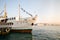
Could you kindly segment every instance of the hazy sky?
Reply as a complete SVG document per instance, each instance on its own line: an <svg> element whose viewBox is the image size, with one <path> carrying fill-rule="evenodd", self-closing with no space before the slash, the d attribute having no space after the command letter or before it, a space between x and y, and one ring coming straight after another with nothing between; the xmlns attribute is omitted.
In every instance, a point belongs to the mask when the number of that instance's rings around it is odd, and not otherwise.
<svg viewBox="0 0 60 40"><path fill-rule="evenodd" d="M37 14L39 19L39 22L46 23L60 23L60 0L19 0L20 2L20 8L22 7L23 8L28 12L32 14L33 16ZM6 1L6 6L7 8L6 9L9 17L13 17L18 15L18 0L0 0L0 12L4 9L4 5ZM20 13L21 17L25 17L30 16L28 15L24 12L21 10L20 10L21 12Z"/></svg>

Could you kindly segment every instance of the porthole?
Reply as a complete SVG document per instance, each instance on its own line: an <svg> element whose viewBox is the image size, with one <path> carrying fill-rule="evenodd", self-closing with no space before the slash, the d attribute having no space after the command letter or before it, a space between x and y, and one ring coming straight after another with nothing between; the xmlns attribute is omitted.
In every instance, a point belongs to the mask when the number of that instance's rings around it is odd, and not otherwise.
<svg viewBox="0 0 60 40"><path fill-rule="evenodd" d="M14 18L15 20L15 17Z"/></svg>
<svg viewBox="0 0 60 40"><path fill-rule="evenodd" d="M11 23L12 25L14 24L12 23Z"/></svg>

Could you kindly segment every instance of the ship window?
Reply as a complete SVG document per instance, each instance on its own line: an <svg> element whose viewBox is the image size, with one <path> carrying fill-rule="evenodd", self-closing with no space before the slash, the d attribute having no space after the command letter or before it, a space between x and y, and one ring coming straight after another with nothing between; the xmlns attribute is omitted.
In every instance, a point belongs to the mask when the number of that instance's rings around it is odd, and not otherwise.
<svg viewBox="0 0 60 40"><path fill-rule="evenodd" d="M14 20L15 18L16 17L12 17L11 20Z"/></svg>
<svg viewBox="0 0 60 40"><path fill-rule="evenodd" d="M4 20L1 20L2 23Z"/></svg>
<svg viewBox="0 0 60 40"><path fill-rule="evenodd" d="M10 19L11 21L11 18Z"/></svg>
<svg viewBox="0 0 60 40"><path fill-rule="evenodd" d="M12 25L14 24L12 23L11 23Z"/></svg>
<svg viewBox="0 0 60 40"><path fill-rule="evenodd" d="M10 25L13 25L13 23L10 23Z"/></svg>
<svg viewBox="0 0 60 40"><path fill-rule="evenodd" d="M10 24L11 26L11 23Z"/></svg>
<svg viewBox="0 0 60 40"><path fill-rule="evenodd" d="M12 19L13 21L13 18Z"/></svg>
<svg viewBox="0 0 60 40"><path fill-rule="evenodd" d="M14 18L15 20L15 17Z"/></svg>
<svg viewBox="0 0 60 40"><path fill-rule="evenodd" d="M10 23L7 24L10 25Z"/></svg>
<svg viewBox="0 0 60 40"><path fill-rule="evenodd" d="M7 24L10 25L10 23Z"/></svg>

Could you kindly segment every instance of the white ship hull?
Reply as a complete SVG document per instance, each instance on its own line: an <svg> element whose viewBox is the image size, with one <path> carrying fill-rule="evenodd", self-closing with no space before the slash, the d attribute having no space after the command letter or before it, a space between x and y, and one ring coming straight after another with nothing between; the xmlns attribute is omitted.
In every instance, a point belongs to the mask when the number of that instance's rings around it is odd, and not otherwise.
<svg viewBox="0 0 60 40"><path fill-rule="evenodd" d="M8 25L4 24L6 25L0 25L0 28L4 28L2 29L7 28L11 28L11 30L9 31L14 32L18 32L27 33L31 33L32 31L32 25L29 23L24 23L16 21L13 21L13 25L8 24L10 25L6 24Z"/></svg>
<svg viewBox="0 0 60 40"><path fill-rule="evenodd" d="M31 33L32 31L32 27L31 23L26 22L24 21L25 22L19 21L14 21L11 29L12 32L24 32Z"/></svg>

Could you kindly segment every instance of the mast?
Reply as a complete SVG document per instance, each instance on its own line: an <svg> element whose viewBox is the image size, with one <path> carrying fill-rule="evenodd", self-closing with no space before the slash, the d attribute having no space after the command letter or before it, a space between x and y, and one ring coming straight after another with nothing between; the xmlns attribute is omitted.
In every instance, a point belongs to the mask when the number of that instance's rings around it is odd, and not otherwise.
<svg viewBox="0 0 60 40"><path fill-rule="evenodd" d="M5 2L4 9L4 16L2 17L7 18L6 6L6 4Z"/></svg>
<svg viewBox="0 0 60 40"><path fill-rule="evenodd" d="M19 19L20 21L20 2L18 5L18 12L19 14L18 13Z"/></svg>

